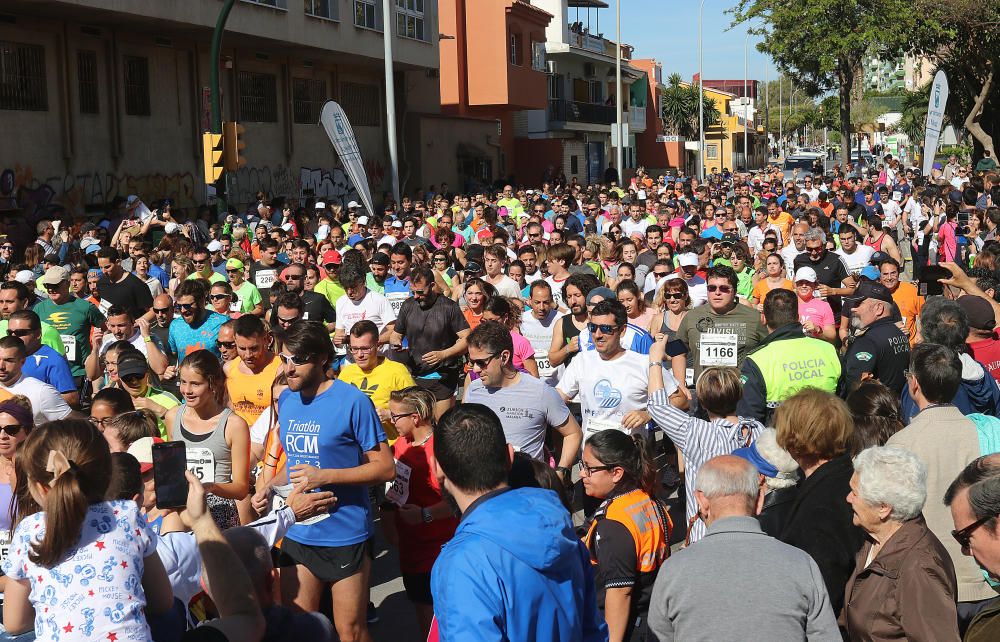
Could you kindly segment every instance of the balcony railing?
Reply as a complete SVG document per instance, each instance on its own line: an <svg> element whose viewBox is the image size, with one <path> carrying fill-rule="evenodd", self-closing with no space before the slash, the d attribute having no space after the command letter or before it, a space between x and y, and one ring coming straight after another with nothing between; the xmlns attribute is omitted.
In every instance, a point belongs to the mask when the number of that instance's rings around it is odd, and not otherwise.
<svg viewBox="0 0 1000 642"><path fill-rule="evenodd" d="M550 99L549 104L549 121L576 122L608 125L616 121L615 107L589 103L557 99Z"/></svg>
<svg viewBox="0 0 1000 642"><path fill-rule="evenodd" d="M646 123L646 107L636 107L634 106L629 108L629 118L630 126L634 129L645 129Z"/></svg>

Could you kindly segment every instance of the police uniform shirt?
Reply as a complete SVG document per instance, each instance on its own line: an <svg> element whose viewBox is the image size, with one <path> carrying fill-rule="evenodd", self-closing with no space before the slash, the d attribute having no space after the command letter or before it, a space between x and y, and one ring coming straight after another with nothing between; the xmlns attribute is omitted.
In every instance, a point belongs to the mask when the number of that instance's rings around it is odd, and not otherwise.
<svg viewBox="0 0 1000 642"><path fill-rule="evenodd" d="M870 373L877 379L892 390L894 394L899 395L906 384L904 373L908 368L910 359L908 336L894 324L891 318L883 318L876 321L854 339L844 358L845 391L849 391L860 381L863 374Z"/></svg>

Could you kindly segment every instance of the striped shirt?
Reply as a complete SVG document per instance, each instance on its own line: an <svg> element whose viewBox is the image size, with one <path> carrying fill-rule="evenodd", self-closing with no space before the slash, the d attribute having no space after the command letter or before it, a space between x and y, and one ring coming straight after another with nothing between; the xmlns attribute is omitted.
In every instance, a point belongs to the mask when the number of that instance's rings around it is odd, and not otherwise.
<svg viewBox="0 0 1000 642"><path fill-rule="evenodd" d="M659 390L650 396L647 409L652 418L675 444L684 458L685 475L686 514L688 521L698 513L695 491L696 475L701 466L711 458L732 453L735 449L747 446L758 437L764 426L755 419L740 417L740 423L736 425L724 419L716 419L710 422L689 415L669 404L669 393L665 390ZM704 521L698 520L690 530L690 542L693 543L703 537L706 531Z"/></svg>

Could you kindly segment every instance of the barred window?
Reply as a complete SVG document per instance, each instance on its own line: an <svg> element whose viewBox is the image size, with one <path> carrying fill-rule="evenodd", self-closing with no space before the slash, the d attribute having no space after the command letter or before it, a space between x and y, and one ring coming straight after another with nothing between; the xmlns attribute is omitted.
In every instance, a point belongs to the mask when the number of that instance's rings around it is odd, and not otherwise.
<svg viewBox="0 0 1000 642"><path fill-rule="evenodd" d="M144 57L132 56L123 56L124 80L124 102L126 115L147 116L151 115L148 59Z"/></svg>
<svg viewBox="0 0 1000 642"><path fill-rule="evenodd" d="M276 75L242 70L239 74L239 106L240 120L246 122L277 122L277 82Z"/></svg>
<svg viewBox="0 0 1000 642"><path fill-rule="evenodd" d="M378 29L377 19L376 0L354 0L355 14L354 22L356 26L372 29Z"/></svg>
<svg viewBox="0 0 1000 642"><path fill-rule="evenodd" d="M99 114L99 102L97 68L97 55L95 51L79 50L77 54L77 65L78 95L80 112L86 114Z"/></svg>
<svg viewBox="0 0 1000 642"><path fill-rule="evenodd" d="M326 81L309 79L293 78L293 122L300 124L316 124L319 120L322 109L327 99Z"/></svg>
<svg viewBox="0 0 1000 642"><path fill-rule="evenodd" d="M0 41L0 109L7 110L48 111L45 62L45 51L43 46Z"/></svg>
<svg viewBox="0 0 1000 642"><path fill-rule="evenodd" d="M381 112L378 86L346 82L342 82L341 87L341 105L353 126L367 126L378 127L380 123L380 116Z"/></svg>

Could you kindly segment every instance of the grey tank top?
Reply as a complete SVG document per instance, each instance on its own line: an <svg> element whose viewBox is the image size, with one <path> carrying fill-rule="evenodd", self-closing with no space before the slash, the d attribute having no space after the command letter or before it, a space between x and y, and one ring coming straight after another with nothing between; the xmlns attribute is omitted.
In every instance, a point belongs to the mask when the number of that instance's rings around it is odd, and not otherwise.
<svg viewBox="0 0 1000 642"><path fill-rule="evenodd" d="M232 479L232 471L231 450L225 439L225 428L229 417L232 413L232 409L226 407L221 414L219 421L211 432L202 434L192 433L183 427L183 417L186 410L186 404L182 404L179 408L171 429L171 440L176 441L183 441L188 449L195 448L206 448L212 452L215 466L214 483L230 483Z"/></svg>

